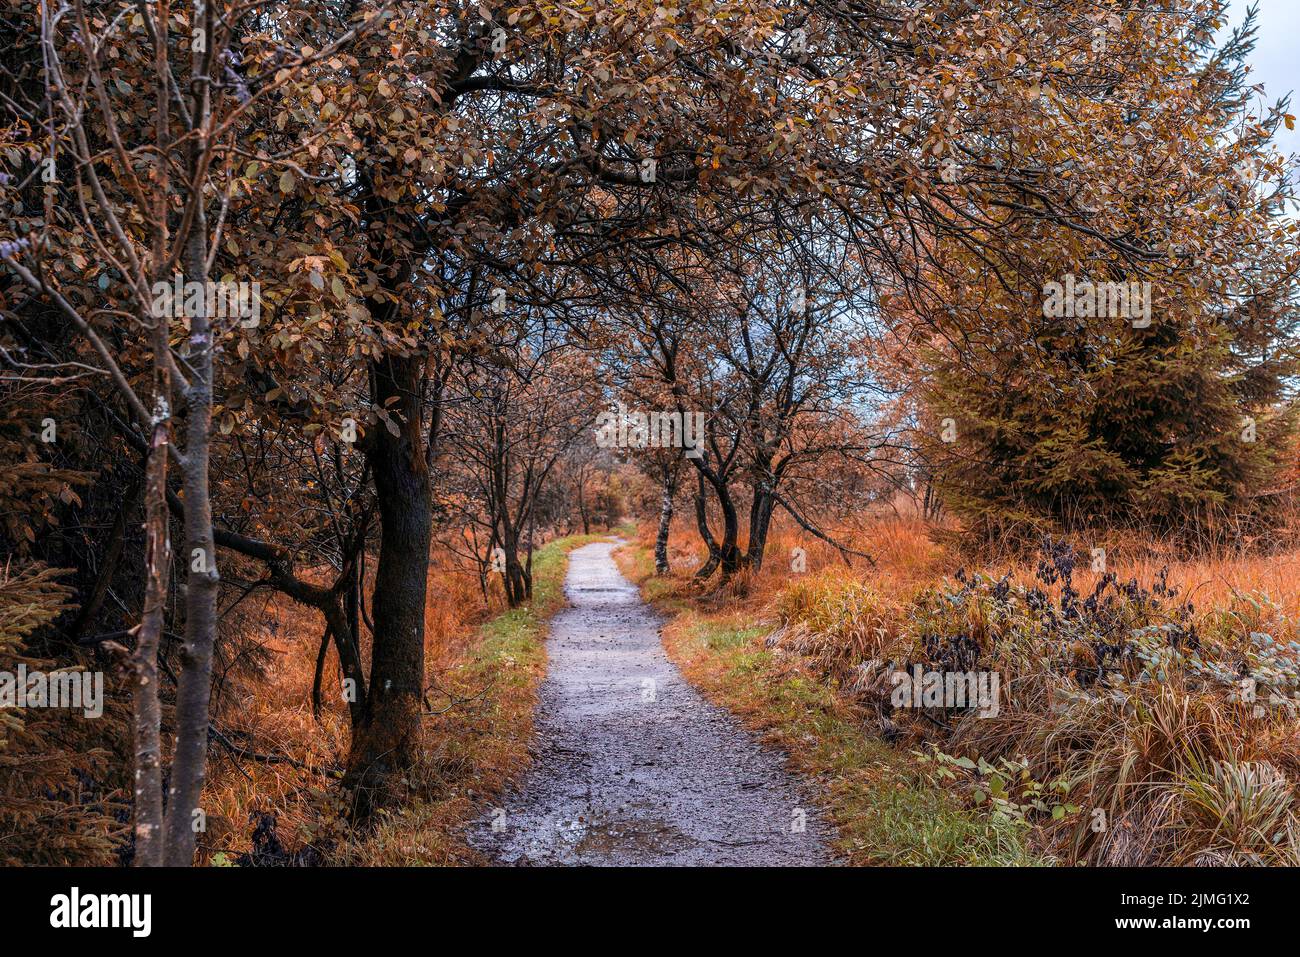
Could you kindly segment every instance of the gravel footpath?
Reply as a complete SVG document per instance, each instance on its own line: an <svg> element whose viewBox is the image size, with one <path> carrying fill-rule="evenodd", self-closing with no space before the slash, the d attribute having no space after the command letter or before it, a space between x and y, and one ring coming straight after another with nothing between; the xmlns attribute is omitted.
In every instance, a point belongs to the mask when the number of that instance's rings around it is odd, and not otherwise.
<svg viewBox="0 0 1300 957"><path fill-rule="evenodd" d="M499 863L509 865L809 865L830 863L825 831L802 786L784 769L781 755L763 746L727 712L704 701L666 657L659 639L660 620L617 569L611 557L615 543L595 543L571 551L565 587L571 606L553 617L547 641L549 663L537 713L534 761L518 788L469 826L469 843Z"/></svg>

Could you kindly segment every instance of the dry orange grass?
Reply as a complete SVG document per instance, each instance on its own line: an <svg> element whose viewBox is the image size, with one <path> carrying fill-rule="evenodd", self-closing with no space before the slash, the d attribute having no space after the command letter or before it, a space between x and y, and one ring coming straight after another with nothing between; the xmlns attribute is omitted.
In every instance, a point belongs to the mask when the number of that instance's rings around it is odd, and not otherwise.
<svg viewBox="0 0 1300 957"><path fill-rule="evenodd" d="M226 681L217 722L237 748L272 758L277 763L235 758L216 746L205 796L209 825L200 849L207 857L248 853L255 816L274 814L276 839L291 852L309 851L301 862L363 865L456 864L474 861L458 831L476 805L526 766L537 687L544 672L545 618L563 603L562 583L568 549L598 536L553 541L535 554L533 604L506 613L499 582L491 582L486 603L476 574L448 551L433 551L425 613L428 699L434 713L425 721L421 763L411 771L407 806L377 820L375 828L356 833L345 822L337 781L350 738L337 661L331 649L324 672L322 712L318 721L311 712L311 689L323 625L316 613L277 595L241 610L239 622L264 667ZM369 656L368 635L362 634L363 660Z"/></svg>
<svg viewBox="0 0 1300 957"><path fill-rule="evenodd" d="M1300 739L1293 713L1283 710L1260 711L1234 702L1230 692L1174 667L1165 681L1134 685L1127 698L1079 695L1081 703L1060 706L1059 694L1074 687L1051 657L1054 635L1044 634L1043 657L997 661L1010 696L996 720L960 723L939 747L959 755L1031 754L1034 779L1070 781L1070 800L1113 822L1100 836L1074 816L1047 824L1042 844L1066 860L1113 864L1294 863L1300 851ZM742 574L726 585L692 582L688 576L705 554L691 525L674 526L673 575L646 581L647 593L686 599L693 616L723 630L749 629L755 649L765 640L777 663L816 675L830 691L859 699L859 665L872 660L903 660L918 653L913 630L934 625L979 637L981 621L918 624L912 620L922 597L959 569L1033 584L1038 558L986 548L978 559L935 542L953 540L951 528L934 529L914 514L892 509L862 516L831 531L838 540L875 558L874 566L855 558L848 568L835 549L785 522L772 530L762 572ZM1071 537L1079 559L1073 585L1086 597L1102 575L1088 567L1104 548L1104 570L1147 589L1162 579L1178 591L1170 606L1191 601L1206 651L1230 670L1250 659L1255 636L1263 633L1282 646L1300 638L1300 551L1269 555L1243 549L1189 550L1132 531L1115 530L1094 543ZM717 670L731 667L723 652L697 650L687 672L704 686L718 684ZM886 719L881 729L916 747L915 728ZM790 563L794 548L803 549L807 568L798 572ZM651 530L644 530L640 545L653 546ZM1059 601L1060 584L1044 589ZM984 608L976 601L965 606L971 614Z"/></svg>
<svg viewBox="0 0 1300 957"><path fill-rule="evenodd" d="M215 721L235 750L259 754L277 763L237 755L220 741L213 747L205 799L208 828L200 847L203 855L248 853L255 814L274 814L278 839L290 849L318 841L324 851L342 832L332 794L350 742L348 718L342 696L337 658L331 648L323 673L321 717L312 716L311 693L323 622L317 613L277 594L261 596L245 610L240 625L267 660L260 674L232 676L222 682L218 673L221 707ZM432 556L426 613L426 653L431 685L439 686L479 624L498 603L485 607L476 576L445 555ZM368 634L363 634L363 655L369 655Z"/></svg>
<svg viewBox="0 0 1300 957"><path fill-rule="evenodd" d="M1300 614L1300 551L1276 556L1265 556L1228 553L1218 557L1167 561L1169 583L1178 585L1182 594L1190 598L1199 607L1221 606L1229 604L1237 595L1260 593L1268 595L1289 616ZM1143 557L1131 562L1120 561L1117 567L1124 577L1135 576L1141 581L1151 581L1165 562L1153 557Z"/></svg>
<svg viewBox="0 0 1300 957"><path fill-rule="evenodd" d="M973 561L937 542L952 533L952 526L929 524L903 501L853 518L830 529L831 536L851 549L872 555L875 564L851 555L847 566L838 549L812 536L779 513L774 519L762 570L756 574L746 572L721 590L715 583L695 584L690 577L707 555L690 520L679 515L672 528L669 554L674 588L686 594L709 597L720 607L739 600L750 614L769 621L777 611L777 601L789 602L791 589L824 587L831 591L855 584L859 593L876 597L883 606L897 605L963 568L1000 577L1008 572L1017 580L1033 580L1037 560L1010 552ZM1104 548L1105 570L1115 572L1121 582L1134 579L1147 588L1163 570L1168 584L1203 614L1217 610L1266 615L1276 626L1281 617L1300 619L1300 550L1273 555L1228 548L1188 556L1172 543L1121 531L1096 542L1074 541L1082 559L1075 576L1075 587L1086 595L1102 576L1090 569L1093 548ZM655 528L647 522L638 530L638 546L652 551ZM795 548L804 550L807 570L796 573L791 564ZM1266 598L1267 611L1256 610L1251 599ZM854 607L845 607L843 618L853 617Z"/></svg>
<svg viewBox="0 0 1300 957"><path fill-rule="evenodd" d="M223 682L218 678L220 708L213 719L238 750L265 755L281 763L269 763L237 755L220 742L211 749L208 780L204 797L208 829L200 845L200 853L231 855L249 850L254 813L275 814L280 838L296 837L302 824L314 817L307 788L324 784L338 766L348 738L347 717L341 703L326 695L319 723L312 715L311 690L322 626L317 615L281 596L262 596L248 617L258 623L246 639L254 643L266 658L262 675L233 674ZM338 687L337 668L328 667L324 687Z"/></svg>
<svg viewBox="0 0 1300 957"><path fill-rule="evenodd" d="M901 508L859 517L856 521L831 527L829 534L852 551L869 554L875 563L854 554L847 555L848 563L838 549L803 530L779 512L774 518L765 551L764 565L759 575L746 575L741 591L756 598L770 598L803 573L793 571L795 549L803 549L807 573L822 573L848 579L882 581L901 586L916 586L956 570L958 563L931 537L932 527L913 512ZM679 515L673 521L669 543L669 557L674 576L686 581L708 556L697 535L693 519ZM652 552L656 528L645 522L638 528L637 544ZM741 548L747 545L742 535Z"/></svg>

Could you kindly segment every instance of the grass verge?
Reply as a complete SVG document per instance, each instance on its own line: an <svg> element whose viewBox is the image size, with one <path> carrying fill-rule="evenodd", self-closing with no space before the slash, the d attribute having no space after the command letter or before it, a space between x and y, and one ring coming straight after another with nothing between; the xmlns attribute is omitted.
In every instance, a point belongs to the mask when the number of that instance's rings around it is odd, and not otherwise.
<svg viewBox="0 0 1300 957"><path fill-rule="evenodd" d="M370 834L343 844L337 864L373 866L448 866L485 863L464 841L464 827L480 809L528 766L538 688L545 674L546 656L544 645L548 619L564 605L563 585L569 550L607 537L591 534L553 540L534 554L534 598L530 605L503 612L479 627L475 636L448 662L443 662L431 679L438 692L437 714L427 721L425 759L412 775L413 800L399 810L385 813Z"/></svg>

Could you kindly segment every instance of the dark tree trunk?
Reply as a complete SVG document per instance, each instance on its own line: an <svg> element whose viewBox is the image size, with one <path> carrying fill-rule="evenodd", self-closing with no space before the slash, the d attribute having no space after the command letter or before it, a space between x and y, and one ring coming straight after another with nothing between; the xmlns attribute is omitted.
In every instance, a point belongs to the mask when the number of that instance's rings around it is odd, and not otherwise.
<svg viewBox="0 0 1300 957"><path fill-rule="evenodd" d="M667 575L670 569L668 555L670 529L674 508L674 499L678 474L676 467L670 466L665 472L665 476L659 522L654 553L656 575Z"/></svg>
<svg viewBox="0 0 1300 957"><path fill-rule="evenodd" d="M512 608L518 607L531 599L531 585L529 573L526 568L518 559L516 551L507 549L505 580L508 604Z"/></svg>
<svg viewBox="0 0 1300 957"><path fill-rule="evenodd" d="M509 608L517 608L530 598L530 588L525 568L519 561L519 535L507 514L501 517L502 536L501 547L504 554L504 564L501 571L503 586Z"/></svg>
<svg viewBox="0 0 1300 957"><path fill-rule="evenodd" d="M720 562L721 553L717 543L713 536L708 524L706 498L706 487L704 477L701 472L698 479L699 485L695 498L695 512L697 528L702 539L708 550L708 558L696 573L695 578L701 580L709 578L717 568Z"/></svg>
<svg viewBox="0 0 1300 957"><path fill-rule="evenodd" d="M764 488L756 488L751 505L749 521L749 538L745 560L746 565L756 572L761 570L771 520L775 504L774 497Z"/></svg>
<svg viewBox="0 0 1300 957"><path fill-rule="evenodd" d="M327 636L332 638L340 663L343 680L352 682L350 693L346 697L353 734L366 720L367 711L366 700L366 689L359 647L360 630L351 630L349 610L340 606L336 595L328 594L316 606L323 614L327 623Z"/></svg>
<svg viewBox="0 0 1300 957"><path fill-rule="evenodd" d="M578 494L578 503L584 536L590 534L590 521L585 501L585 482L584 477L580 470L577 490Z"/></svg>
<svg viewBox="0 0 1300 957"><path fill-rule="evenodd" d="M418 750L425 676L424 622L431 527L431 498L426 459L422 449L419 393L421 362L418 358L391 356L372 366L373 404L400 418L396 436L381 423L367 449L379 507L381 539L371 611L374 629L370 680L362 721L355 729L344 783L354 794L354 809L361 818L396 795L403 772L414 763Z"/></svg>
<svg viewBox="0 0 1300 957"><path fill-rule="evenodd" d="M923 519L931 521L937 521L942 510L940 499L931 480L927 478L925 486L923 502Z"/></svg>
<svg viewBox="0 0 1300 957"><path fill-rule="evenodd" d="M723 539L719 548L719 564L723 581L730 579L742 567L743 555L738 545L739 523L737 511L729 490L725 484L711 483L718 498L723 520Z"/></svg>
<svg viewBox="0 0 1300 957"><path fill-rule="evenodd" d="M523 573L527 599L531 602L533 595L533 580L532 576L534 547L535 523L535 515L530 504L529 509L528 536L526 552L526 559L523 565Z"/></svg>

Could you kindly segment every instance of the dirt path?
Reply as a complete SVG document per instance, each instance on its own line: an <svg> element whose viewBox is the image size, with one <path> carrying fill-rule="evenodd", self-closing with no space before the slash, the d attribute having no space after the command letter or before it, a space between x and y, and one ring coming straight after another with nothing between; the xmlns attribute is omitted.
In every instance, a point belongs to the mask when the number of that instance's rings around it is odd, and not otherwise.
<svg viewBox="0 0 1300 957"><path fill-rule="evenodd" d="M538 711L536 759L517 792L509 795L470 827L470 843L501 864L566 865L785 865L829 863L825 831L802 789L783 768L780 755L760 745L730 714L709 704L688 684L665 655L657 633L661 622L617 569L611 557L612 543L595 543L571 552L565 591L572 605L554 617L547 642L549 664Z"/></svg>

